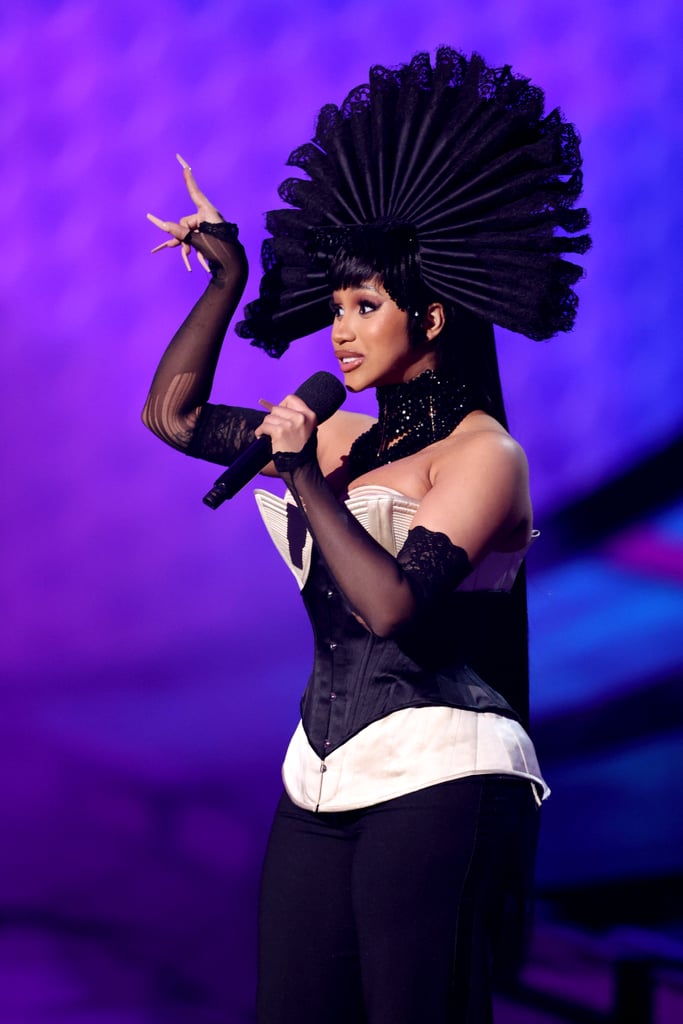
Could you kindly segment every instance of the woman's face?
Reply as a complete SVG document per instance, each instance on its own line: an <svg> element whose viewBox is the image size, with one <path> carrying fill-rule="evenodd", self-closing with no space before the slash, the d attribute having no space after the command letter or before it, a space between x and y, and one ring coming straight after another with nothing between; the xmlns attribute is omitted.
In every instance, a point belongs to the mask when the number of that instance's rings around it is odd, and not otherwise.
<svg viewBox="0 0 683 1024"><path fill-rule="evenodd" d="M411 379L428 368L436 368L436 357L433 348L425 344L417 346L410 340L408 329L408 314L400 309L377 280L338 290L333 293L331 304L334 316L331 335L335 353L339 361L347 389L353 392L383 385L401 383Z"/></svg>

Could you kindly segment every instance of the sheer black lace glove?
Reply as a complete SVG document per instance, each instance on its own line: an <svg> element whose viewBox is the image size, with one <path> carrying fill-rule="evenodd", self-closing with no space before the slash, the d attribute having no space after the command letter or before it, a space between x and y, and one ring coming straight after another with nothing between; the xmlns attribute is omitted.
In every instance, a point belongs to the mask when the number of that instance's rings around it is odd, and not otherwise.
<svg viewBox="0 0 683 1024"><path fill-rule="evenodd" d="M226 222L213 204L200 189L187 162L178 155L189 196L196 208L195 212L175 222L163 220L151 214L146 215L152 223L170 237L152 251L180 249L187 268L191 269L189 254L193 248L212 275L206 290L173 338L159 364L143 413L143 422L165 442L185 453L227 466L253 439L255 430L265 415L262 411L207 404L218 359L227 328L239 302L247 279L248 269L245 253L238 239L237 226Z"/></svg>
<svg viewBox="0 0 683 1024"><path fill-rule="evenodd" d="M391 636L411 623L462 582L472 570L467 554L444 534L419 526L409 531L407 540L396 558L377 543L337 499L322 476L316 455L316 437L314 433L299 453L274 453L274 463L296 500L306 520L314 541L329 570L352 610L371 632L381 637Z"/></svg>
<svg viewBox="0 0 683 1024"><path fill-rule="evenodd" d="M253 440L253 432L265 416L262 411L207 404L218 359L227 328L240 300L247 279L248 265L235 225L222 221L217 223L201 222L196 230L189 231L182 240L206 258L212 276L207 288L171 341L157 369L143 413L143 421L158 436L168 444L191 455L224 465L230 464L243 447Z"/></svg>

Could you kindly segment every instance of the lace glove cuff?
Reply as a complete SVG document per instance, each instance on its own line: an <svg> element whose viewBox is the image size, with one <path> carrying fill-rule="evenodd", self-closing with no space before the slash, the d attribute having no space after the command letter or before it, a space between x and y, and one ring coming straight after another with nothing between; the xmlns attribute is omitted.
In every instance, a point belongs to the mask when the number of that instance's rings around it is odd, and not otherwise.
<svg viewBox="0 0 683 1024"><path fill-rule="evenodd" d="M220 241L226 242L237 242L239 233L237 225L223 220L217 223L208 222L204 221L200 222L198 229L200 233L212 236Z"/></svg>
<svg viewBox="0 0 683 1024"><path fill-rule="evenodd" d="M418 604L423 607L451 592L471 573L473 568L464 549L452 543L449 537L441 532L432 531L422 526L418 526L409 530L405 544L397 556L397 560L408 580L409 584Z"/></svg>
<svg viewBox="0 0 683 1024"><path fill-rule="evenodd" d="M213 278L219 277L233 262L236 254L243 259L243 249L239 240L239 232L236 224L224 221L216 223L201 221L198 229L189 231L183 239L184 243L192 246L206 258Z"/></svg>
<svg viewBox="0 0 683 1024"><path fill-rule="evenodd" d="M186 452L189 456L228 467L254 440L254 431L261 423L265 415L264 411L241 407L213 404L208 402L204 404Z"/></svg>
<svg viewBox="0 0 683 1024"><path fill-rule="evenodd" d="M311 435L302 449L297 452L277 452L273 454L273 462L277 471L280 476L291 478L296 470L317 460L317 431L314 431ZM296 493L291 479L292 489Z"/></svg>

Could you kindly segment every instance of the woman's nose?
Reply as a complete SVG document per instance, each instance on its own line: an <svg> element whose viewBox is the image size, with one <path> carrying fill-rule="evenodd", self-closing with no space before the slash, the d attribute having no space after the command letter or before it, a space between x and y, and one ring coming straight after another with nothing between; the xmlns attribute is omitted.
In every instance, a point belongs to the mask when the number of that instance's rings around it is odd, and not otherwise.
<svg viewBox="0 0 683 1024"><path fill-rule="evenodd" d="M331 336L334 344L341 344L350 340L354 336L348 316L341 314L336 316L333 322Z"/></svg>

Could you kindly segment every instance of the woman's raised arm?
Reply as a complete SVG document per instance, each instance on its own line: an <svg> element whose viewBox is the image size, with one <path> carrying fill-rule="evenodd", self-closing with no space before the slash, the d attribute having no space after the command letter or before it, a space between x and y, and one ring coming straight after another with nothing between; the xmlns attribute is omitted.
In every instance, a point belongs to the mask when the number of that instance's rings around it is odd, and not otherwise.
<svg viewBox="0 0 683 1024"><path fill-rule="evenodd" d="M196 211L177 222L162 220L148 213L148 219L172 237L154 249L179 248L188 269L191 249L196 250L199 260L211 275L207 288L170 342L156 372L141 416L145 425L166 443L182 451L223 464L229 464L243 445L253 439L253 430L264 418L260 411L207 405L217 363L227 328L240 300L247 279L248 267L244 250L238 240L236 227L225 222L216 208L199 189L189 166L179 157L189 195L196 206ZM197 445L196 436L200 415L205 443Z"/></svg>

